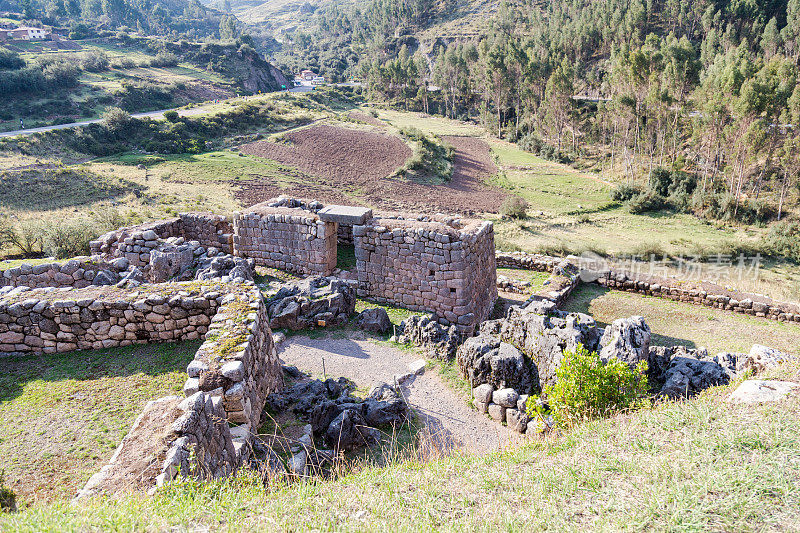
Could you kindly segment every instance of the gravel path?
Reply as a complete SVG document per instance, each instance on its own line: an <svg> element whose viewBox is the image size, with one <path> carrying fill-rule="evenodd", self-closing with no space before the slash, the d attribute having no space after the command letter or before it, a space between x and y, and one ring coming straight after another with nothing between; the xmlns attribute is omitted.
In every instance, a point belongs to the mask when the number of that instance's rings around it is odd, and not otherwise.
<svg viewBox="0 0 800 533"><path fill-rule="evenodd" d="M315 339L303 336L290 337L281 347L279 355L285 364L294 365L315 377L321 377L323 372L322 361L324 357L326 374L329 378L343 376L354 381L357 386L367 388L377 382L392 382L394 375L408 373L408 363L420 358L417 354L405 352L388 345L375 343L358 334L346 338L336 338L330 337ZM403 384L403 392L409 403L432 434L449 449L461 449L474 453L483 453L503 448L509 443L521 439L518 435L474 410L442 381L435 369Z"/></svg>

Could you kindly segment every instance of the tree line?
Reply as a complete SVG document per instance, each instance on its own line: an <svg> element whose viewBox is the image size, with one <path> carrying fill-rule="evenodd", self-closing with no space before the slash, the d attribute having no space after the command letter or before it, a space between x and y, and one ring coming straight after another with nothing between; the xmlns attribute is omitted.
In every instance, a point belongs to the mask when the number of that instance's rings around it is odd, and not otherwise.
<svg viewBox="0 0 800 533"><path fill-rule="evenodd" d="M797 67L800 54L800 0L631 0L526 0L502 3L485 28L475 37L420 43L416 32L446 20L452 5L424 0L375 0L364 9L335 7L319 11L315 32L295 34L287 46L332 79L357 77L366 83L371 97L405 108L478 121L490 131L545 156L567 162L590 162L594 167L622 179L641 208L669 205L716 218L765 219L785 217L787 200L796 198L800 171L800 92ZM661 195L669 190L653 185L655 171L684 172L689 178L676 177L681 194Z"/></svg>

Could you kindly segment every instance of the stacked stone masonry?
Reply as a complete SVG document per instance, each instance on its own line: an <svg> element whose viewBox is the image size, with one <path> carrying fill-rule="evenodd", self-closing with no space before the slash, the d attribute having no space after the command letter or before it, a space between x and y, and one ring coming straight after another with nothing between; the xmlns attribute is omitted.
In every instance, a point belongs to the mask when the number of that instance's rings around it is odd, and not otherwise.
<svg viewBox="0 0 800 533"><path fill-rule="evenodd" d="M197 284L170 283L161 285L143 286L143 291L127 292L109 289L90 288L80 289L33 289L0 298L0 352L15 353L55 353L72 351L78 349L97 349L146 343L198 339L204 336L217 309L222 287L217 284L206 284L197 289Z"/></svg>
<svg viewBox="0 0 800 533"><path fill-rule="evenodd" d="M595 282L604 287L699 305L785 322L800 322L800 306L787 303L758 301L751 298L737 299L724 294L714 294L699 288L687 287L679 280L675 280L673 285L662 282L653 282L635 279L623 272L608 270L599 274ZM553 272L564 259L534 254L527 254L518 252L510 253L499 252L496 259L498 267L526 269L540 271ZM572 265L578 269L577 264Z"/></svg>
<svg viewBox="0 0 800 533"><path fill-rule="evenodd" d="M57 262L34 265L24 264L0 272L0 287L17 287L22 286L32 288L55 287L68 287L81 288L90 286L98 273L104 270L119 271L117 267L106 262L99 256L91 257L78 257L61 263Z"/></svg>
<svg viewBox="0 0 800 533"><path fill-rule="evenodd" d="M78 496L88 496L119 485L119 479L131 474L125 471L124 465L151 462L154 456L161 464L152 474L152 483L159 485L178 476L212 479L231 475L249 457L251 429L258 427L267 396L283 387L282 368L273 342L265 307L259 289L249 282L218 287L212 286L188 292L205 301L213 303L210 324L206 329L205 340L187 367L188 378L184 387L185 400L178 402L171 396L150 402L145 409L146 418L165 421L166 426L140 425L141 415L118 448L111 461L90 480ZM164 443L157 449L141 449L132 443L144 441ZM137 432L162 432L157 439L139 439ZM165 284L150 286L168 292L172 285L189 288L192 284ZM227 289L227 292L206 292L213 288ZM194 303L189 295L181 299Z"/></svg>
<svg viewBox="0 0 800 533"><path fill-rule="evenodd" d="M234 254L241 257L252 258L259 265L275 268L303 275L330 275L336 267L337 253L337 223L322 221L316 214L300 209L267 207L263 204L258 204L243 212L234 214Z"/></svg>
<svg viewBox="0 0 800 533"><path fill-rule="evenodd" d="M359 295L371 297L381 302L396 303L413 310L430 311L465 330L473 328L489 315L497 296L493 227L491 223L474 221L461 222L421 222L413 220L387 219L373 219L363 226L354 226L356 264L359 286Z"/></svg>

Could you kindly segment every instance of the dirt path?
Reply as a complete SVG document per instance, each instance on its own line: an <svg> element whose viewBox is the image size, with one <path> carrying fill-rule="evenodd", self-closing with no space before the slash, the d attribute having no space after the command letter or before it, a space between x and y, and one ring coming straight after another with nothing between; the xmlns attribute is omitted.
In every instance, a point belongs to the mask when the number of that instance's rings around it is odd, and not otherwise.
<svg viewBox="0 0 800 533"><path fill-rule="evenodd" d="M367 388L377 382L392 382L394 375L408 372L407 364L419 358L417 354L404 352L391 346L376 343L355 335L348 338L335 338L329 337L317 339L301 336L291 337L282 346L279 355L285 364L294 365L316 377L322 377L322 361L324 357L326 374L329 378L343 376L352 380L360 387ZM428 371L403 385L402 389L409 403L432 434L449 447L460 448L472 453L486 453L500 448L521 437L474 410L441 380L436 371Z"/></svg>

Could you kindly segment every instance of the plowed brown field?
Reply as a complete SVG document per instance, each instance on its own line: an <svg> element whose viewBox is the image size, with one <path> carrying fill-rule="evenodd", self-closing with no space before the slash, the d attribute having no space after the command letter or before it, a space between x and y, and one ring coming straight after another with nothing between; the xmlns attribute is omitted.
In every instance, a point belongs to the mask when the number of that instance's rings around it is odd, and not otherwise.
<svg viewBox="0 0 800 533"><path fill-rule="evenodd" d="M289 143L258 142L242 146L241 152L271 159L298 168L312 177L307 183L280 186L269 178L242 183L237 197L243 205L248 206L282 194L317 199L325 203L362 203L382 209L464 213L497 212L507 193L501 189L488 185L483 180L497 173L487 141L473 137L447 136L442 139L455 148L454 171L451 181L442 185L423 184L389 176L411 155L411 150L399 138L380 133L330 126L315 126L286 134Z"/></svg>

